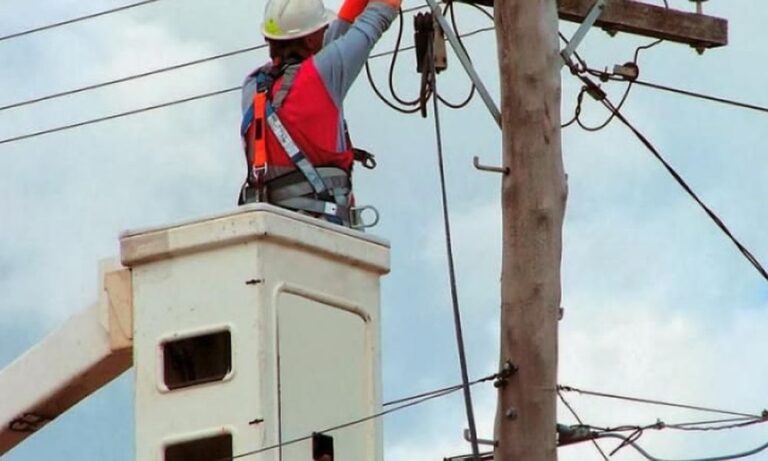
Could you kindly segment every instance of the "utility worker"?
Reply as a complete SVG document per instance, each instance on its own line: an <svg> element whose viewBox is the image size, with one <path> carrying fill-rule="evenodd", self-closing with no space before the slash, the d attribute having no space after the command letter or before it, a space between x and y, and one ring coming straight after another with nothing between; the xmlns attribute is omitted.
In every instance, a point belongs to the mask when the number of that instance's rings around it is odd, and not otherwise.
<svg viewBox="0 0 768 461"><path fill-rule="evenodd" d="M242 99L243 119L241 127L249 173L241 191L239 203L266 202L322 218L338 224L356 227L358 219L351 191L350 175L356 150L351 146L341 105L345 96L364 65L374 45L397 16L402 0L345 0L337 16L325 8L321 0L268 0L261 30L269 45L271 62L252 72L245 80Z"/></svg>

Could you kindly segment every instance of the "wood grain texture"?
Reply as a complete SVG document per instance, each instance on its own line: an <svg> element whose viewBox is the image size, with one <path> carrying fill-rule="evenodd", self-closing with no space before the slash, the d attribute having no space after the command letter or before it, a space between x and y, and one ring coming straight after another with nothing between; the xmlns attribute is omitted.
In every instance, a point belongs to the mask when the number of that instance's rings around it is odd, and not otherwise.
<svg viewBox="0 0 768 461"><path fill-rule="evenodd" d="M623 32L685 44L698 48L713 48L728 45L728 23L726 19L677 10L632 0L608 0L607 8L595 25L611 32ZM581 23L594 4L596 0L558 0L559 19ZM485 6L494 6L494 0L459 0L465 3L470 3ZM504 5L500 0L499 6Z"/></svg>
<svg viewBox="0 0 768 461"><path fill-rule="evenodd" d="M607 30L624 32L686 44L699 48L712 48L728 45L728 23L725 19L681 11L631 0L608 0L606 9L595 25ZM559 0L559 17L564 20L581 22L594 4L594 0Z"/></svg>
<svg viewBox="0 0 768 461"><path fill-rule="evenodd" d="M557 9L555 0L506 0L495 11L500 69L504 166L511 170L502 182L503 243L501 297L501 363L510 360L519 366L519 371L500 389L496 423L496 438L499 442L494 459L498 461L554 461L557 457L555 437L558 317L561 296L560 275L563 221L566 197L566 186L561 150L560 121L560 95L561 91ZM515 412L515 418L506 417L508 412Z"/></svg>

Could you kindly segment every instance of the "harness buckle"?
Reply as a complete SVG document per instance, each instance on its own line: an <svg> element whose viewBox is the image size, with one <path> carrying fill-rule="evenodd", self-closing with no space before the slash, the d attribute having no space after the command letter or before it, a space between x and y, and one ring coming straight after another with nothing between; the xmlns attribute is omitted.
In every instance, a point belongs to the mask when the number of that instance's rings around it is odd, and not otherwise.
<svg viewBox="0 0 768 461"><path fill-rule="evenodd" d="M263 201L262 198L263 198L259 188L254 186L247 181L245 181L241 188L240 193L238 199L238 207L250 203L259 202Z"/></svg>
<svg viewBox="0 0 768 461"><path fill-rule="evenodd" d="M351 228L358 230L362 230L364 229L373 227L377 225L380 219L380 215L378 211L375 207L370 205L358 207L351 207L350 210ZM372 222L366 223L363 218L363 212L367 210L371 210L373 212L374 218Z"/></svg>

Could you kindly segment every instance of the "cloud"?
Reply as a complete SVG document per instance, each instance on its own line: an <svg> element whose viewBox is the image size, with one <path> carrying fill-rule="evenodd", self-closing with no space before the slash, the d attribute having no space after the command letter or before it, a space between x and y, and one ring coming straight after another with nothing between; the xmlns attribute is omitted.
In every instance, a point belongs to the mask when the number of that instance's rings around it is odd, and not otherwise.
<svg viewBox="0 0 768 461"><path fill-rule="evenodd" d="M593 135L570 129L563 136L571 192L565 234L563 281L566 315L561 325L561 375L563 382L587 388L758 412L767 374L758 357L766 345L759 326L765 324L766 292L749 267L621 125ZM5 330L2 359L9 360L96 296L96 260L117 254L117 235L124 229L164 223L232 208L243 170L237 130L239 97L235 94L0 147L0 214L4 226L0 238L0 313ZM377 153L380 166L374 173L358 169L355 186L362 203L374 203L382 212L383 222L374 232L393 241L393 272L383 282L384 394L392 398L457 382L458 370L445 267L432 120L394 116L384 109L361 78L350 94L347 112L355 141ZM4 45L0 87L13 89L0 96L4 103L260 43L256 29L263 3L238 0L223 9L217 2L165 3ZM768 213L761 198L768 190L762 178L762 120L743 113L635 88L625 110L760 257L768 253L768 243L762 237ZM498 313L500 226L497 176L475 171L470 165L473 154L489 164L499 163L500 135L477 99L465 111L442 111L459 287L472 375L480 376L495 370L498 351ZM236 85L264 56L257 53L38 106L0 114L0 133L3 137ZM735 72L761 52L754 35L762 5L757 0L736 8L712 1L712 10L732 19L733 46L698 57L685 47L662 45L641 58L643 78L745 99L764 99L758 65L753 72ZM387 460L440 458L470 451L460 435L466 424L459 394L386 420ZM761 438L758 429L722 434L647 434L640 443L655 455L667 457L702 456L750 446ZM569 395L586 421L604 424L642 423L702 416ZM13 30L86 11L80 2L45 2L45 6L16 1L0 21L3 29ZM591 64L598 67L626 61L637 45L648 41L621 34L614 41L594 30L580 49ZM499 83L491 34L466 40L478 68L495 96ZM112 426L87 424L92 442L66 446L79 459L130 459L129 448L112 457L103 454ZM496 394L490 386L475 389L480 436L491 436ZM32 459L83 434L38 435L29 450L8 459ZM467 88L456 59L451 61L451 74L441 76L441 87L453 100ZM399 89L413 92L412 55L404 55L395 80ZM561 460L598 459L587 444L561 450ZM131 407L123 387L95 405ZM579 86L566 77L563 100L568 114ZM96 420L86 403L71 425ZM605 112L589 102L584 115L598 122ZM374 63L376 79L383 82L388 62ZM480 19L463 10L459 20L479 23ZM625 448L615 459L638 459ZM131 423L122 418L114 424L127 432ZM572 421L561 407L560 421Z"/></svg>

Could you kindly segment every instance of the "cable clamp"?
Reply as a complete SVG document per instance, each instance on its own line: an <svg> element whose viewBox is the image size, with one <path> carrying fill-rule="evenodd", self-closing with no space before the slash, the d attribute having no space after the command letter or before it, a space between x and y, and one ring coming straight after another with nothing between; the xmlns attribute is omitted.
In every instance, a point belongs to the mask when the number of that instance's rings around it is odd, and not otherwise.
<svg viewBox="0 0 768 461"><path fill-rule="evenodd" d="M634 81L638 79L640 70L638 65L633 62L628 62L622 65L615 65L613 69L613 75L618 77L626 81Z"/></svg>
<svg viewBox="0 0 768 461"><path fill-rule="evenodd" d="M581 78L585 85L583 88L591 97L597 101L602 101L606 99L607 95L603 89L597 84L590 79L586 77Z"/></svg>
<svg viewBox="0 0 768 461"><path fill-rule="evenodd" d="M591 430L590 426L578 425L569 426L558 424L557 427L557 446L564 446L596 439L600 435L596 432Z"/></svg>
<svg viewBox="0 0 768 461"><path fill-rule="evenodd" d="M496 374L496 378L493 384L495 388L501 388L505 387L508 382L509 378L516 374L519 369L520 368L510 360L506 360L500 371Z"/></svg>

